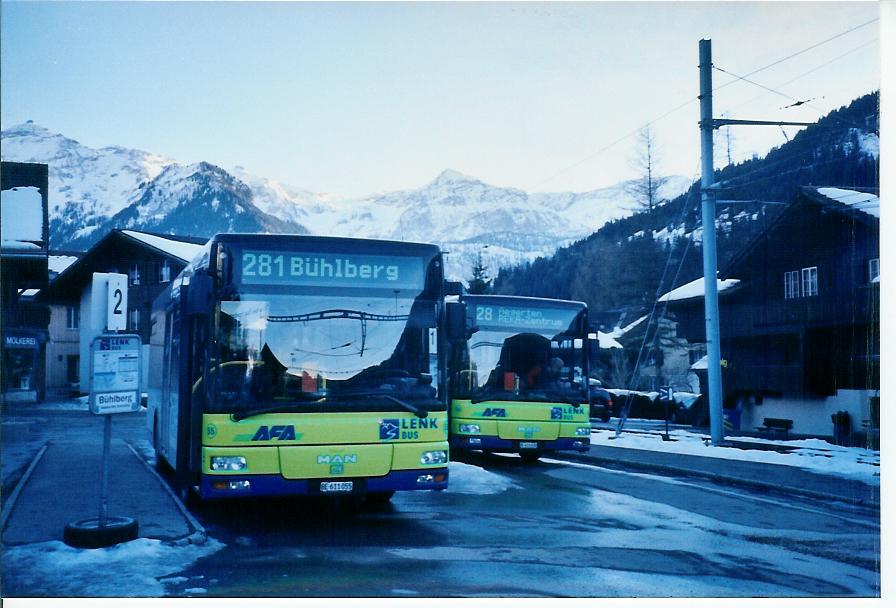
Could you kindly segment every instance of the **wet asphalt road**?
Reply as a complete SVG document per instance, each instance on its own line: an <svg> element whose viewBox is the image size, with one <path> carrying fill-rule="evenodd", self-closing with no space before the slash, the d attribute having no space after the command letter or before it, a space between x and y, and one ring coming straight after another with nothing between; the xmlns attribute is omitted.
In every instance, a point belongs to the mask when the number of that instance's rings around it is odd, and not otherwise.
<svg viewBox="0 0 896 608"><path fill-rule="evenodd" d="M563 461L561 456L528 466L515 456L454 453L449 491L398 493L389 505L376 508L304 499L235 501L192 505L195 516L224 548L163 579L167 596L286 597L393 597L516 596L633 597L877 596L880 592L880 531L878 510L713 484L709 480L663 476ZM25 464L28 450L56 434L76 435L99 446L98 419L61 413L52 416L23 447L22 458L16 457L16 444L4 445L4 481L16 478L5 470ZM114 432L149 450L144 415L116 416Z"/></svg>
<svg viewBox="0 0 896 608"><path fill-rule="evenodd" d="M745 489L716 487L709 482L647 475L546 459L535 465L525 465L516 457L473 453L452 467L451 489L444 492L397 493L391 505L377 508L299 499L236 502L198 505L194 511L211 536L226 544L226 548L196 563L169 583L168 595L249 597L326 596L394 597L510 596L639 597L690 596L874 596L880 593L878 513L844 505L758 494Z"/></svg>

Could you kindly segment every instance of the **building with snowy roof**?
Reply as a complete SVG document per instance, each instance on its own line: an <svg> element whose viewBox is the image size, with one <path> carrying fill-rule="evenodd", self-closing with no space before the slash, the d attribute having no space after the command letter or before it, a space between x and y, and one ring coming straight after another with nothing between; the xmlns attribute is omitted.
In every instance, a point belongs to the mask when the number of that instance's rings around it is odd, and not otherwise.
<svg viewBox="0 0 896 608"><path fill-rule="evenodd" d="M51 328L51 342L56 343L56 349L47 358L47 381L57 388L78 385L88 374L86 357L80 355L86 351L93 336L88 328L83 327L84 320L90 318L87 298L94 273L119 273L128 275L127 319L129 332L140 335L144 344L148 344L150 332L150 313L153 300L201 250L208 239L116 229L104 236L79 258L64 266L59 273L37 297L38 301L49 305L54 312ZM80 386L81 391L87 391L87 386ZM75 341L79 348L72 348Z"/></svg>
<svg viewBox="0 0 896 608"><path fill-rule="evenodd" d="M845 189L805 187L765 230L721 268L718 276L723 390L725 407L738 413L742 429L754 430L767 418L792 419L794 434L833 435L832 415L845 411L850 414L852 431L875 429L879 426L880 350L880 302L879 221L880 201L876 194ZM662 296L680 323L679 332L693 343L705 343L703 285L702 278Z"/></svg>
<svg viewBox="0 0 896 608"><path fill-rule="evenodd" d="M33 402L42 400L44 395L43 364L47 340L48 312L46 308L31 301L31 293L48 285L48 166L44 164L5 162L0 163L0 232L3 240L0 249L0 274L2 278L2 302L0 302L2 337L0 352L2 359L0 398L4 402L22 401Z"/></svg>

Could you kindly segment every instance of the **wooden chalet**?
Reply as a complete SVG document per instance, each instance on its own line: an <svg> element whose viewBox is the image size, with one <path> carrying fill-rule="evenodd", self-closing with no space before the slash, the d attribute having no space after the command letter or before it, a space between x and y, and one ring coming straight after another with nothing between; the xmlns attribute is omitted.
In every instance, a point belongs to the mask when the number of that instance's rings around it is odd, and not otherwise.
<svg viewBox="0 0 896 608"><path fill-rule="evenodd" d="M802 188L792 203L719 272L722 375L725 408L738 410L742 428L759 427L766 417L792 420L795 434L832 435L832 415L849 412L852 431L879 426L880 330L879 198L875 195L841 188ZM680 323L679 333L692 343L705 343L703 288L678 297L663 296Z"/></svg>

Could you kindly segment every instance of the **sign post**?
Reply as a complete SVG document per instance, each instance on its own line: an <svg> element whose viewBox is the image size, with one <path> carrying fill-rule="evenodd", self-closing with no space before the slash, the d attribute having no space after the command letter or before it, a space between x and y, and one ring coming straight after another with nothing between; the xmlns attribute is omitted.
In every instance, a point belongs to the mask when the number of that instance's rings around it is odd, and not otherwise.
<svg viewBox="0 0 896 608"><path fill-rule="evenodd" d="M124 329L126 321L127 299L126 276L124 281L118 280L125 275L110 275L108 284L107 331L93 339L90 345L90 385L89 408L92 413L104 416L102 470L98 518L82 520L68 524L65 529L64 541L71 546L90 548L105 547L137 538L138 526L136 520L128 517L109 517L107 508L112 414L139 411L141 402L141 388L140 384L142 343L139 335L111 333L112 329Z"/></svg>

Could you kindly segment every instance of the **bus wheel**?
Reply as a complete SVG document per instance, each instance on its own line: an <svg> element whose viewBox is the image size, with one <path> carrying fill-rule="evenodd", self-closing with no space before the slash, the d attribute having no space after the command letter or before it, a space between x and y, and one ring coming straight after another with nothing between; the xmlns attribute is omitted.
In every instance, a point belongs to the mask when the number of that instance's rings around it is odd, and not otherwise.
<svg viewBox="0 0 896 608"><path fill-rule="evenodd" d="M395 492L393 491L387 491L385 492L371 492L366 495L366 503L369 505L384 505L390 502Z"/></svg>
<svg viewBox="0 0 896 608"><path fill-rule="evenodd" d="M130 517L107 517L104 526L100 526L99 518L86 519L70 523L64 528L64 542L69 546L81 548L97 548L106 547L136 539L138 535L138 522Z"/></svg>
<svg viewBox="0 0 896 608"><path fill-rule="evenodd" d="M529 464L534 463L538 461L541 455L538 451L524 451L519 453L523 462Z"/></svg>

